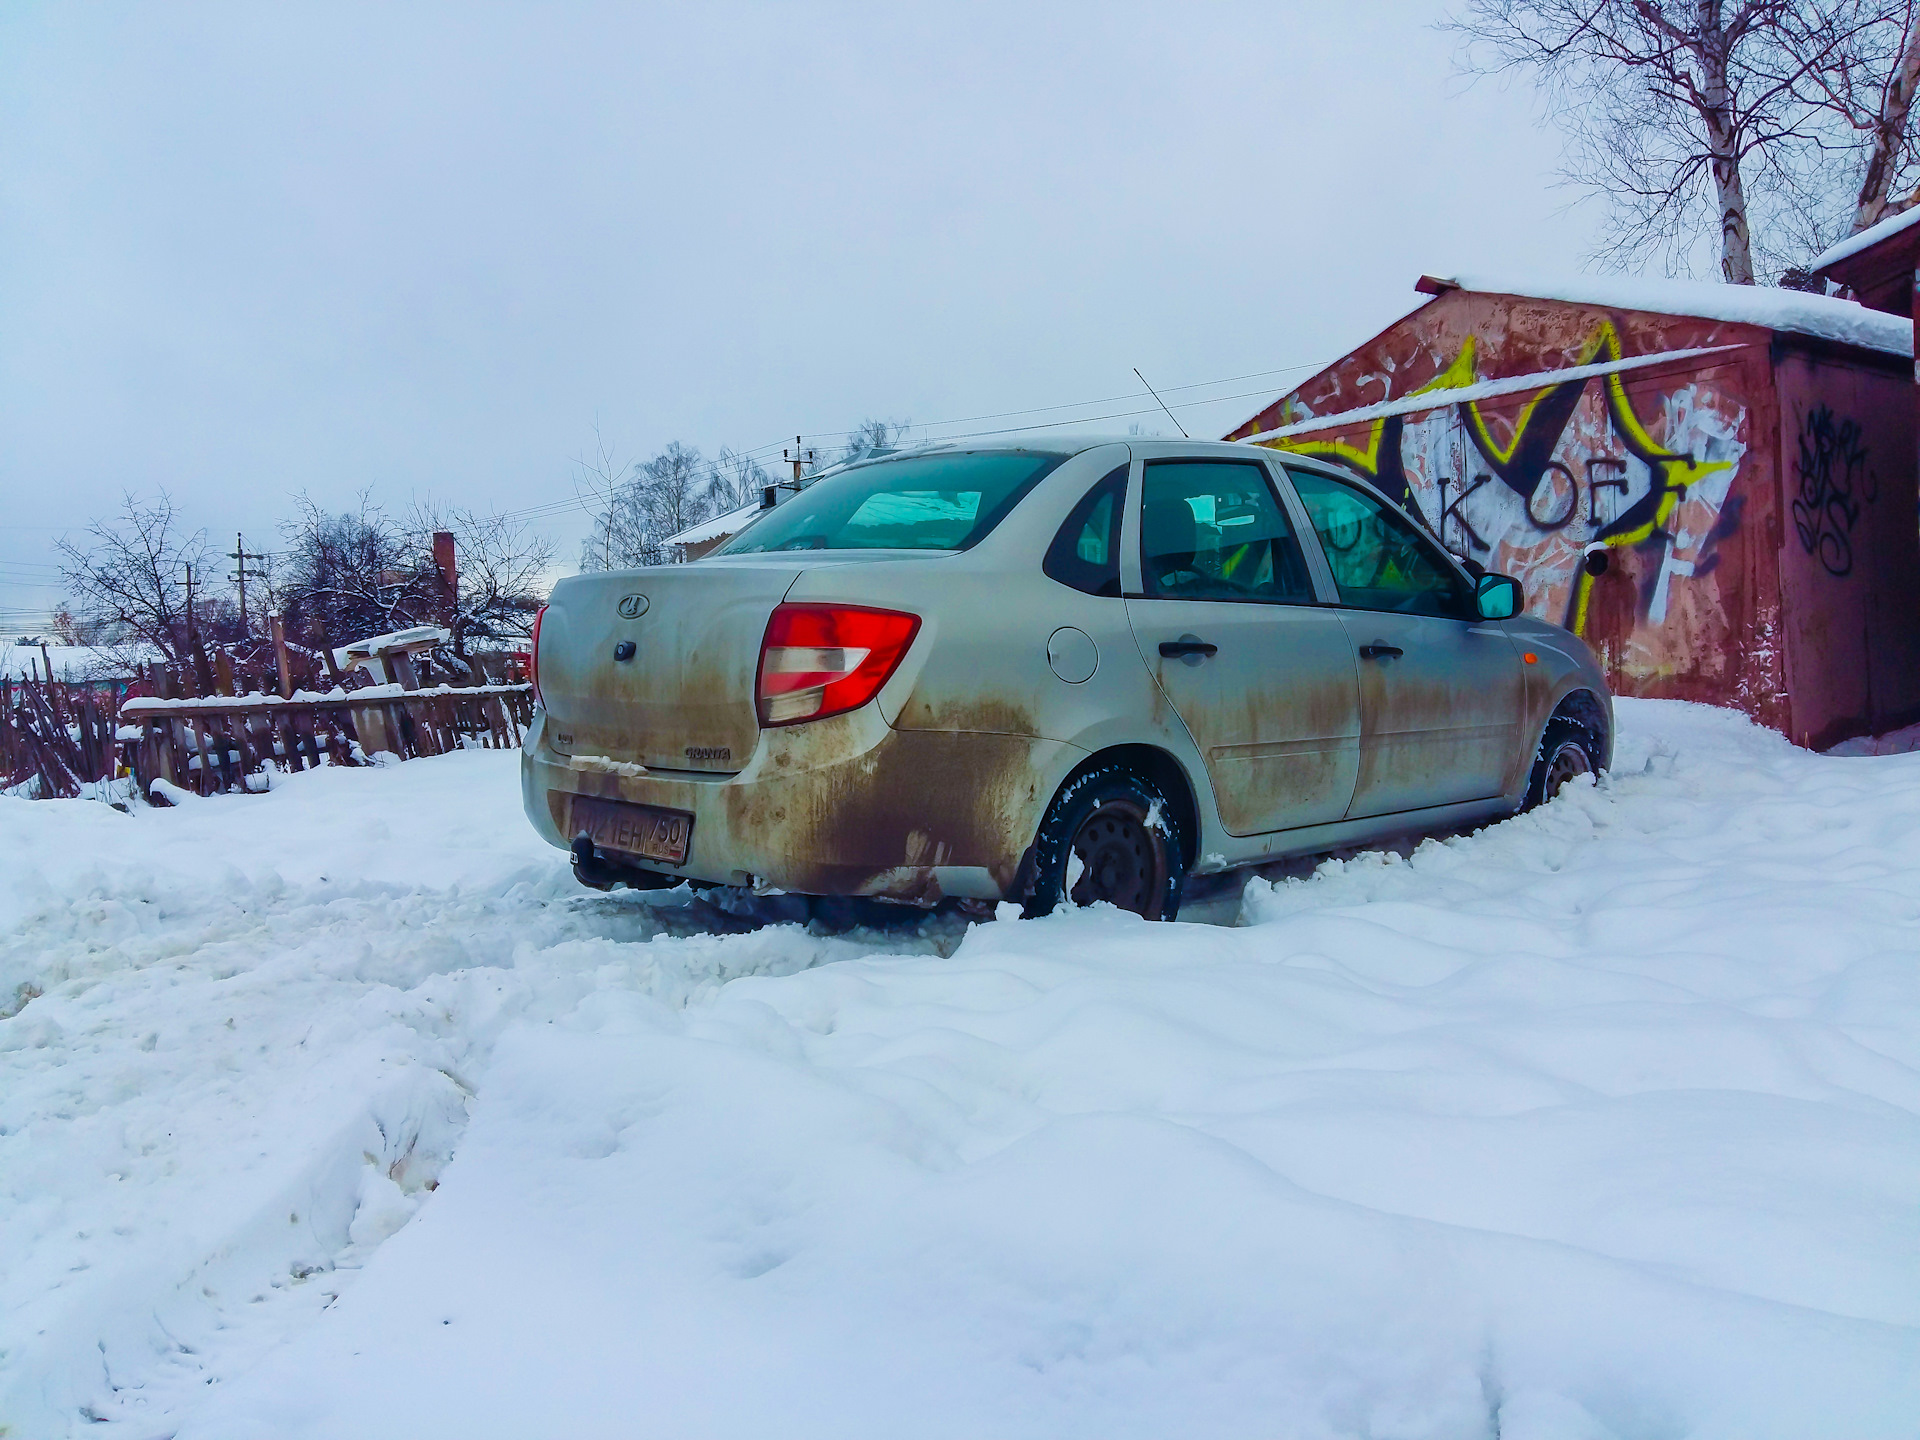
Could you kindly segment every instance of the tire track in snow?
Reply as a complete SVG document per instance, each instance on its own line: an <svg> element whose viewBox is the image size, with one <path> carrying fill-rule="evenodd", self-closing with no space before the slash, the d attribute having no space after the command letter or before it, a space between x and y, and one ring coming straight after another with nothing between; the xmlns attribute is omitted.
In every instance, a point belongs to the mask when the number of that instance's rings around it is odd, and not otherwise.
<svg viewBox="0 0 1920 1440"><path fill-rule="evenodd" d="M744 974L781 974L876 948L933 950L953 941L941 933L820 941L791 926L731 935L744 923L704 907L582 895L560 863L487 885L430 890L365 879L300 883L228 867L192 887L164 869L93 867L67 895L47 889L0 938L0 994L16 997L17 1014L0 1022L0 1194L9 1232L0 1280L0 1424L18 1435L145 1433L220 1376L236 1373L333 1303L373 1251L418 1212L460 1142L475 1081L501 1028L517 1019L564 1013L594 990L612 988L676 1007Z"/></svg>

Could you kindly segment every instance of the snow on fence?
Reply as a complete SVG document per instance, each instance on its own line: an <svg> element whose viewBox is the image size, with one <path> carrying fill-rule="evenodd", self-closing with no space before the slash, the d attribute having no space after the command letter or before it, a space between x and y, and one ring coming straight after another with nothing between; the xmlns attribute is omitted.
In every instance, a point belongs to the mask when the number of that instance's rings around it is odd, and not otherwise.
<svg viewBox="0 0 1920 1440"><path fill-rule="evenodd" d="M121 704L119 735L142 793L153 794L156 780L201 794L252 789L247 777L261 774L271 761L298 770L326 763L354 766L383 751L404 760L464 748L516 748L532 714L531 685L519 683L406 689L395 683L322 693L296 692L290 699L272 694L184 699L137 698Z"/></svg>
<svg viewBox="0 0 1920 1440"><path fill-rule="evenodd" d="M410 651L412 632L369 640L384 668L372 679L359 668L340 669L331 652L299 649L283 640L276 621L273 641L195 649L190 661L147 663L129 680L55 681L51 659L29 679L0 675L0 793L36 798L123 798L130 782L142 795L164 799L166 785L200 794L266 788L258 778L271 762L299 770L325 763L355 766L384 751L403 760L459 748L515 748L531 719L532 697L520 656L507 652L458 658Z"/></svg>

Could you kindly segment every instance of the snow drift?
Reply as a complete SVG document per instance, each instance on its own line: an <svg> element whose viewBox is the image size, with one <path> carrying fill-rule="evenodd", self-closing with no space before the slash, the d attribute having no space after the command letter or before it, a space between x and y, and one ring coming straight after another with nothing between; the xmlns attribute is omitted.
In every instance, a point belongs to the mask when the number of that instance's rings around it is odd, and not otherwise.
<svg viewBox="0 0 1920 1440"><path fill-rule="evenodd" d="M1814 757L1722 711L1625 701L1615 775L1484 832L1248 884L1240 926L1150 926L1113 912L821 938L790 924L740 933L685 905L583 895L521 823L510 758L485 753L292 777L263 797L227 797L130 817L78 802L0 803L0 1025L0 1419L12 1436L977 1435L1494 1437L1911 1435L1920 1416L1920 984L1920 756Z"/></svg>

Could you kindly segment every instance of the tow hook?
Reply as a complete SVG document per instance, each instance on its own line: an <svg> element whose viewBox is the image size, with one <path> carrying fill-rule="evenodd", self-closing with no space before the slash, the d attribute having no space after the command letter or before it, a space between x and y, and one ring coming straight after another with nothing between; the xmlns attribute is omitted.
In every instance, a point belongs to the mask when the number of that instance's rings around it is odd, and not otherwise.
<svg viewBox="0 0 1920 1440"><path fill-rule="evenodd" d="M667 889L682 883L680 878L623 864L599 853L589 835L583 832L575 837L570 846L573 870L576 880L584 886L602 891L610 891L620 886L638 890Z"/></svg>
<svg viewBox="0 0 1920 1440"><path fill-rule="evenodd" d="M612 890L614 878L598 856L591 838L583 832L573 839L570 849L575 879L584 886L605 891Z"/></svg>

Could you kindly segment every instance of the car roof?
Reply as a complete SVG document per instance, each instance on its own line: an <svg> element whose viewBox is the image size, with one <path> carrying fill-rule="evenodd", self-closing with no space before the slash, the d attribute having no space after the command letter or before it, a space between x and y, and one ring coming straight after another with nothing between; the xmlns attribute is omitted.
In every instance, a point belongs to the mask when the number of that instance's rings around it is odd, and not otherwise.
<svg viewBox="0 0 1920 1440"><path fill-rule="evenodd" d="M1337 463L1275 451L1274 447L1208 439L1070 432L1058 432L1042 437L1030 434L971 437L932 441L859 457L827 468L820 477L877 463L923 455L988 451L1015 451L1070 456L1111 445L1128 445L1133 457L1149 459L1186 456L1263 457L1295 467L1314 470L1377 489Z"/></svg>
<svg viewBox="0 0 1920 1440"><path fill-rule="evenodd" d="M858 464L931 453L990 451L1026 451L1070 456L1110 445L1128 445L1138 454L1243 453L1265 449L1241 443L1208 439L1078 432L1056 432L1045 434L998 435L935 440L909 446L852 462Z"/></svg>

